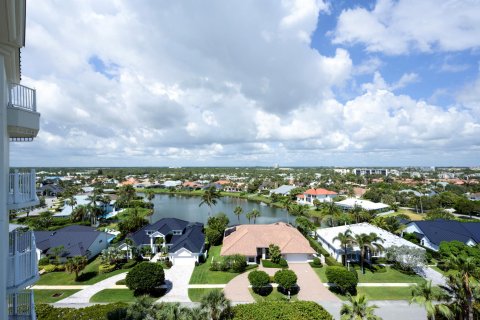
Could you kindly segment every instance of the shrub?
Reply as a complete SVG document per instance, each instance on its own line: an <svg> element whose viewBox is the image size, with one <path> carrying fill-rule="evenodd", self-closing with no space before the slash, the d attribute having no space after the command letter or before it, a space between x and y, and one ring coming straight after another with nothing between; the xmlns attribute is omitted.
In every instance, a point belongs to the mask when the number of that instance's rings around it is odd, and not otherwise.
<svg viewBox="0 0 480 320"><path fill-rule="evenodd" d="M252 290L256 293L261 294L265 292L264 288L269 285L270 281L270 277L266 272L257 270L254 270L248 274L248 277L249 281L252 286Z"/></svg>
<svg viewBox="0 0 480 320"><path fill-rule="evenodd" d="M268 320L272 319L283 320L299 319L324 320L333 320L333 317L321 306L314 302L308 301L297 301L293 302L275 301L270 301L261 303L241 304L237 305L233 308L234 320L249 320L253 319L258 320Z"/></svg>
<svg viewBox="0 0 480 320"><path fill-rule="evenodd" d="M47 257L44 257L40 259L38 263L39 267L40 266L48 265L50 261L51 260Z"/></svg>
<svg viewBox="0 0 480 320"><path fill-rule="evenodd" d="M44 265L43 268L43 269L45 272L46 273L54 272L56 270L56 266L52 264L46 264L48 265Z"/></svg>
<svg viewBox="0 0 480 320"><path fill-rule="evenodd" d="M99 267L99 273L103 274L112 272L112 271L116 270L117 266L113 264L114 265L106 264L101 264Z"/></svg>
<svg viewBox="0 0 480 320"><path fill-rule="evenodd" d="M356 287L358 283L358 276L354 270L352 272L343 267L332 266L328 266L326 270L326 275L329 283L334 284L342 294L351 293L349 294L356 295Z"/></svg>
<svg viewBox="0 0 480 320"><path fill-rule="evenodd" d="M291 270L285 269L284 270L280 270L275 273L274 278L275 282L281 287L286 290L289 290L296 286L297 281L297 277L295 273Z"/></svg>
<svg viewBox="0 0 480 320"><path fill-rule="evenodd" d="M137 293L148 293L152 292L156 288L163 284L165 280L165 276L164 271L161 265L155 263L145 262L141 262L129 271L126 277L126 284L129 289L133 290Z"/></svg>
<svg viewBox="0 0 480 320"><path fill-rule="evenodd" d="M122 280L119 280L114 284L119 285L126 285L126 280L124 279L120 279Z"/></svg>
<svg viewBox="0 0 480 320"><path fill-rule="evenodd" d="M342 266L343 268L343 265L332 257L330 256L326 257L325 258L325 264L329 266L337 266L341 267Z"/></svg>
<svg viewBox="0 0 480 320"><path fill-rule="evenodd" d="M281 252L279 246L274 244L270 244L269 247L269 252L270 258L273 263L279 264L282 257L281 256Z"/></svg>
<svg viewBox="0 0 480 320"><path fill-rule="evenodd" d="M62 264L58 264L60 265L56 265L55 270L56 271L65 271L66 269L66 265Z"/></svg>
<svg viewBox="0 0 480 320"><path fill-rule="evenodd" d="M289 267L288 266L288 262L284 259L282 258L280 259L278 264L283 268Z"/></svg>
<svg viewBox="0 0 480 320"><path fill-rule="evenodd" d="M314 268L321 268L322 266L321 260L319 258L315 258L314 257L313 262L310 263L310 266Z"/></svg>
<svg viewBox="0 0 480 320"><path fill-rule="evenodd" d="M237 255L227 256L225 262L233 272L237 272L239 273L244 272L247 266L246 257L242 255L236 254Z"/></svg>
<svg viewBox="0 0 480 320"><path fill-rule="evenodd" d="M67 320L80 320L103 319L107 319L107 314L109 319L123 319L126 317L113 317L111 316L119 311L117 310L125 309L126 304L120 303L114 303L116 304L98 305L92 306L84 308L55 308L50 305L46 304L37 304L35 308L37 319L50 320L58 319Z"/></svg>

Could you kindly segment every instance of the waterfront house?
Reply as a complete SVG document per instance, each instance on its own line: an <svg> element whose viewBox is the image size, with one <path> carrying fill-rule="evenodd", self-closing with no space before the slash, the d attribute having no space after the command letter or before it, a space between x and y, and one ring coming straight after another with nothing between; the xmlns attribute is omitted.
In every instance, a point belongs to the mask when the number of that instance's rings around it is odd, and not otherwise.
<svg viewBox="0 0 480 320"><path fill-rule="evenodd" d="M313 205L313 201L316 199L320 201L321 202L332 202L334 197L335 198L338 194L336 192L321 188L316 189L312 188L311 188L299 195L297 195L297 203L302 204L304 204Z"/></svg>

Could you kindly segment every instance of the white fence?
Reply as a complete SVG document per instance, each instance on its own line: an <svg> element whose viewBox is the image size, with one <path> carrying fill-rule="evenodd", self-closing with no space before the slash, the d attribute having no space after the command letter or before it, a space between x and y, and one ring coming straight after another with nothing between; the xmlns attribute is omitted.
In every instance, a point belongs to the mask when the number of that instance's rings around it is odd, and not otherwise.
<svg viewBox="0 0 480 320"><path fill-rule="evenodd" d="M31 111L36 112L36 90L19 84L10 84L9 97L9 106L19 108L25 109Z"/></svg>

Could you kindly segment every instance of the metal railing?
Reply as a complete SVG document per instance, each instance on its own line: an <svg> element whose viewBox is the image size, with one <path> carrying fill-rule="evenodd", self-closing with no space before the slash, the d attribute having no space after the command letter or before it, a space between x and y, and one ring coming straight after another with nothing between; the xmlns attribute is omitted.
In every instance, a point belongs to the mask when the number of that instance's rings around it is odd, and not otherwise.
<svg viewBox="0 0 480 320"><path fill-rule="evenodd" d="M25 286L30 285L38 279L38 265L34 233L30 230L24 231L17 229L9 233L9 246L8 265L7 288L25 287Z"/></svg>
<svg viewBox="0 0 480 320"><path fill-rule="evenodd" d="M8 187L8 191L7 204L10 208L14 206L19 208L23 204L29 205L30 204L38 201L38 198L36 194L36 174L34 169L31 169L30 172L20 172L16 170L12 173L9 174Z"/></svg>
<svg viewBox="0 0 480 320"><path fill-rule="evenodd" d="M20 108L35 112L36 112L36 90L19 84L9 84L9 100L8 105L12 107Z"/></svg>
<svg viewBox="0 0 480 320"><path fill-rule="evenodd" d="M35 310L33 289L20 292L14 293L8 295L7 305L8 307L8 320L36 320L36 315Z"/></svg>

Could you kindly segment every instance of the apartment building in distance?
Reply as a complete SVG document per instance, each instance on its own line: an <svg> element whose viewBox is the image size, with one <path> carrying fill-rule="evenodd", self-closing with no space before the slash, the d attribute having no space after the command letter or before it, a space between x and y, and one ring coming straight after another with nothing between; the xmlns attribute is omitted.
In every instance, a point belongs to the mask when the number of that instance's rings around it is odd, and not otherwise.
<svg viewBox="0 0 480 320"><path fill-rule="evenodd" d="M9 161L10 143L22 143L33 140L39 131L40 114L36 111L36 91L20 84L21 74L20 58L21 50L25 43L26 0L0 0L0 319L7 319L11 320L20 319L36 319L34 306L33 291L25 289L37 281L38 275L35 240L33 232L9 223L9 212L38 204L35 187L36 175L34 169L22 173L17 170L11 171Z"/></svg>

